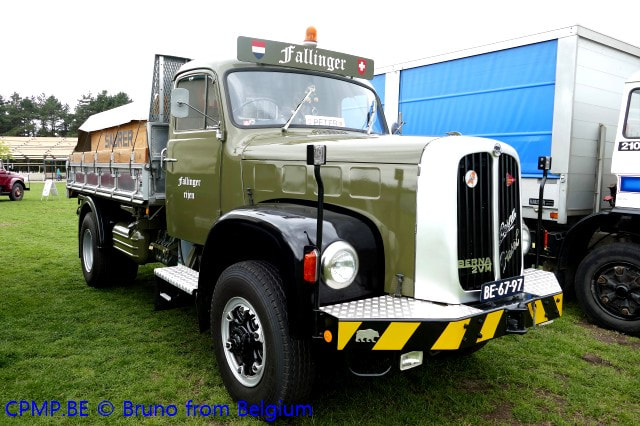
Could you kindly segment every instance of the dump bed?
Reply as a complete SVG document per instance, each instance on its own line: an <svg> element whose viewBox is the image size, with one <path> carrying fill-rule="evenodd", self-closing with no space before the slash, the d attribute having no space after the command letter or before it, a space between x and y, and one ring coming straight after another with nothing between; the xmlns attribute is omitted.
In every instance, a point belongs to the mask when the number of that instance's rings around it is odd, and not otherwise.
<svg viewBox="0 0 640 426"><path fill-rule="evenodd" d="M164 202L164 175L160 165L160 153L166 146L168 135L168 125L164 123L151 123L146 120L146 112L139 111L140 107L133 103L92 116L79 130L78 144L69 158L67 185L69 196L80 194L89 194L135 204L160 204Z"/></svg>
<svg viewBox="0 0 640 426"><path fill-rule="evenodd" d="M173 77L180 66L189 59L162 55L156 55L150 104L135 102L93 115L79 128L78 143L68 160L67 188L68 196L73 197L79 194L93 195L138 205L156 205L164 203L165 195L164 171L161 166L161 155L167 144L169 116L169 96Z"/></svg>

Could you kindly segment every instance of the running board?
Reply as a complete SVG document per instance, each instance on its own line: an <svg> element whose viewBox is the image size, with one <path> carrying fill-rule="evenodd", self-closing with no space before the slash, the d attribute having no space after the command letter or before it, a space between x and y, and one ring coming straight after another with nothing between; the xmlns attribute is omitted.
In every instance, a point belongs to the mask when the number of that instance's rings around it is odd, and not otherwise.
<svg viewBox="0 0 640 426"><path fill-rule="evenodd" d="M183 265L178 265L172 267L156 268L154 271L155 276L161 279L167 283L191 295L195 293L198 287L198 281L199 273L196 271Z"/></svg>
<svg viewBox="0 0 640 426"><path fill-rule="evenodd" d="M185 305L190 299L187 295L196 295L198 287L198 281L199 273L196 271L183 265L153 269L156 279L155 310L162 310Z"/></svg>

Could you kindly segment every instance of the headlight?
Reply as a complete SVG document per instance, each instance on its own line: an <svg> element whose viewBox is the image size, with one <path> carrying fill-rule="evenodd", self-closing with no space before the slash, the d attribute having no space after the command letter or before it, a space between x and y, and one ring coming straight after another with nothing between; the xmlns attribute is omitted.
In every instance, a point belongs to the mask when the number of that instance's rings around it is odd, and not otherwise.
<svg viewBox="0 0 640 426"><path fill-rule="evenodd" d="M522 228L522 248L523 256L527 254L531 246L531 236L530 231L526 224L523 221Z"/></svg>
<svg viewBox="0 0 640 426"><path fill-rule="evenodd" d="M359 265L358 257L354 248L349 244L343 241L336 241L328 246L323 252L321 261L322 269L322 274L324 282L330 287L334 289L342 289L348 287L354 280L357 274Z"/></svg>

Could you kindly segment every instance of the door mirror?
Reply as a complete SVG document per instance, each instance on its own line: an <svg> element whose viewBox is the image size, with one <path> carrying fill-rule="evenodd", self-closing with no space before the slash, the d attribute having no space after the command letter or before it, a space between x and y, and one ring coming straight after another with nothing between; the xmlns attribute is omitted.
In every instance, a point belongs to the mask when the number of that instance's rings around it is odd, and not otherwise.
<svg viewBox="0 0 640 426"><path fill-rule="evenodd" d="M177 118L186 118L189 113L189 91L184 88L176 88L172 90L171 99L171 115Z"/></svg>

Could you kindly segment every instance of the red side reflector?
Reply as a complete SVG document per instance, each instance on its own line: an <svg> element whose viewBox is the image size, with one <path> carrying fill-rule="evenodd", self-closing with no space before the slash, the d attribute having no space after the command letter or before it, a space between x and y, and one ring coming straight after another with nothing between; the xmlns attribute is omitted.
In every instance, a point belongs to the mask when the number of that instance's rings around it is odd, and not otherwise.
<svg viewBox="0 0 640 426"><path fill-rule="evenodd" d="M551 219L555 219L557 220L559 216L558 212L550 212L550 217Z"/></svg>
<svg viewBox="0 0 640 426"><path fill-rule="evenodd" d="M304 255L304 259L303 270L304 280L309 283L316 283L316 273L318 253L315 249Z"/></svg>
<svg viewBox="0 0 640 426"><path fill-rule="evenodd" d="M548 231L545 230L544 233L544 242L543 247L545 250L548 249L549 235Z"/></svg>

